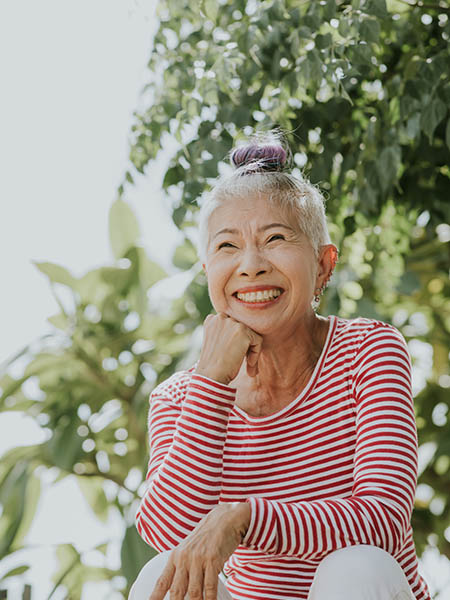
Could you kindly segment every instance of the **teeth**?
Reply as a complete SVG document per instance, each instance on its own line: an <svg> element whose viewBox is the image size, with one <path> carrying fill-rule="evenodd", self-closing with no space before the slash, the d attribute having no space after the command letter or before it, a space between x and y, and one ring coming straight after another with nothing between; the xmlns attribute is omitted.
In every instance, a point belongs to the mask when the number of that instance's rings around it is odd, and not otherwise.
<svg viewBox="0 0 450 600"><path fill-rule="evenodd" d="M277 297L281 294L281 290L274 288L275 289L254 292L244 293L237 293L237 297L241 300L247 302L263 302L272 300Z"/></svg>

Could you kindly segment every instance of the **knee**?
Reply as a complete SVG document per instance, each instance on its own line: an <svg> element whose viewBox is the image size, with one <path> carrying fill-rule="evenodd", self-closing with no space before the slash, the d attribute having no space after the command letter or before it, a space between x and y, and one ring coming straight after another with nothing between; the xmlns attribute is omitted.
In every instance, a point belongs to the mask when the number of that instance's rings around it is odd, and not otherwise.
<svg viewBox="0 0 450 600"><path fill-rule="evenodd" d="M308 600L349 600L354 598L369 600L390 599L404 592L407 598L413 598L405 576L401 568L392 556L385 551L377 547L366 545L357 545L338 550L328 555L320 564L316 572Z"/></svg>

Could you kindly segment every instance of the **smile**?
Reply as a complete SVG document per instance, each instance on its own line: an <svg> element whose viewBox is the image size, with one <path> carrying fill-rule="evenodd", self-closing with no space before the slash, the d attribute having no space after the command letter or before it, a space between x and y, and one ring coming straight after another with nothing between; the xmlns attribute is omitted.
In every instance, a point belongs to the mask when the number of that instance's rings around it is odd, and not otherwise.
<svg viewBox="0 0 450 600"><path fill-rule="evenodd" d="M278 288L268 289L255 291L245 292L237 292L234 294L237 299L243 302L259 304L272 302L282 294L282 290Z"/></svg>

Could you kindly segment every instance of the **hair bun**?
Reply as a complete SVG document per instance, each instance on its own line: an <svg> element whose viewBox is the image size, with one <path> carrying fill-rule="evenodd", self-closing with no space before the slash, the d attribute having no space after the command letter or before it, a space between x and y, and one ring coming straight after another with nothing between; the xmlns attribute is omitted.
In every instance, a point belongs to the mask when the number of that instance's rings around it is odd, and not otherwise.
<svg viewBox="0 0 450 600"><path fill-rule="evenodd" d="M281 145L271 144L260 145L254 144L250 144L235 149L231 155L231 162L237 168L247 166L246 172L282 171L286 163L287 153Z"/></svg>

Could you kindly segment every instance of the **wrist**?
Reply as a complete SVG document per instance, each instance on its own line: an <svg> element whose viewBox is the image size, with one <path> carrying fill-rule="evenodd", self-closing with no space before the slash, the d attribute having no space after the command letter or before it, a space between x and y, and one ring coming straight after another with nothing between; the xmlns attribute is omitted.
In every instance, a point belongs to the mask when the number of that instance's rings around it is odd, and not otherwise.
<svg viewBox="0 0 450 600"><path fill-rule="evenodd" d="M249 503L245 502L234 502L233 505L233 510L236 516L235 516L237 528L241 537L241 541L243 540L246 534L250 524L251 514L251 508Z"/></svg>
<svg viewBox="0 0 450 600"><path fill-rule="evenodd" d="M230 380L225 378L219 374L214 372L215 371L207 368L204 368L200 366L200 365L196 367L195 372L198 375L203 376L207 378L222 384L227 385L229 384Z"/></svg>

